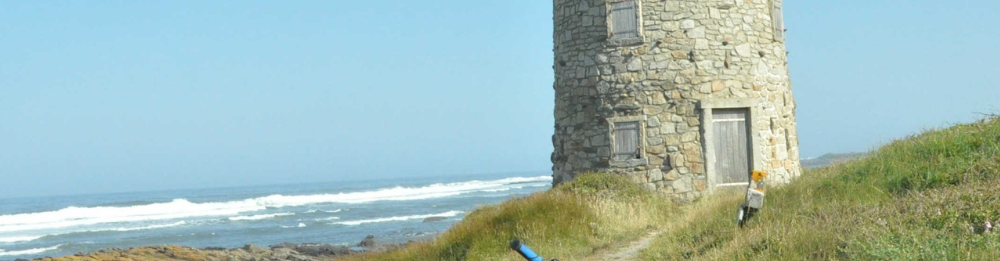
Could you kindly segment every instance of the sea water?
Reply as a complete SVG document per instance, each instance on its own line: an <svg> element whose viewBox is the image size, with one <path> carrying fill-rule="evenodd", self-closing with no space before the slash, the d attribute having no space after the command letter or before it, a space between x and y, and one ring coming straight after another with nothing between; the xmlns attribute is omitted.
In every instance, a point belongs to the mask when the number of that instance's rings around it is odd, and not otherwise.
<svg viewBox="0 0 1000 261"><path fill-rule="evenodd" d="M368 235L374 235L379 242L397 243L430 238L446 230L478 206L497 203L548 189L551 185L551 177L542 173L442 177L428 177L306 184L87 195L0 199L0 260L70 255L113 247L122 248L163 244L199 247L221 247L232 248L250 244L267 246L285 242L298 243L326 243L336 245L353 245Z"/></svg>

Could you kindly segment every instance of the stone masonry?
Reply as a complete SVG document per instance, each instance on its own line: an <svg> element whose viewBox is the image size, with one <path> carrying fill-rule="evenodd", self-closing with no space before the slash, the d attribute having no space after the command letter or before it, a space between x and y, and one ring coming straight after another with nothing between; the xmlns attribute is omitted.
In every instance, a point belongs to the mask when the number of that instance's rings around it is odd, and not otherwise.
<svg viewBox="0 0 1000 261"><path fill-rule="evenodd" d="M713 155L712 136L712 112L723 109L744 109L748 113L746 119L750 168L767 171L769 183L785 183L800 173L794 102L788 71L780 0L554 0L555 129L552 154L554 185L571 180L583 172L610 172L626 175L650 188L684 202L714 191L721 182L712 171L716 161L725 159ZM616 138L614 125L629 126L638 121L639 137ZM616 149L637 145L619 144L625 139L638 140L635 157L619 158ZM636 19L622 16L635 9ZM637 28L628 27L634 20Z"/></svg>

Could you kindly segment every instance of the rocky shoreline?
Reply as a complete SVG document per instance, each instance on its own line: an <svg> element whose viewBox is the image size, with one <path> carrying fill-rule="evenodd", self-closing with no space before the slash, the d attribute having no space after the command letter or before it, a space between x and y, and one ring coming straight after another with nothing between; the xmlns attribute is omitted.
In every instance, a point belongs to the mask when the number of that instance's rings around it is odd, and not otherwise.
<svg viewBox="0 0 1000 261"><path fill-rule="evenodd" d="M413 241L401 244L390 244L377 242L373 236L370 235L354 246L335 245L315 243L283 243L266 247L249 244L238 248L222 248L218 247L198 248L168 245L160 246L148 246L128 248L108 248L89 253L78 253L74 255L59 257L46 257L33 260L50 261L89 260L190 260L223 261L310 261L332 260L338 257L373 251L384 251L415 242ZM26 259L18 259L14 261L29 261Z"/></svg>

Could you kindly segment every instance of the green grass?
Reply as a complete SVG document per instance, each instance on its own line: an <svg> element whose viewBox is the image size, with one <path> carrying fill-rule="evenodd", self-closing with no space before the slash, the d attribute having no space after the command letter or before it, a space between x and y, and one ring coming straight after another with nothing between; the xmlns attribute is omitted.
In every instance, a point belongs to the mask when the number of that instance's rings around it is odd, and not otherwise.
<svg viewBox="0 0 1000 261"><path fill-rule="evenodd" d="M390 251L349 257L345 260L522 260L506 247L512 238L520 238L545 257L566 260L591 259L606 249L613 249L641 236L650 228L664 231L640 257L646 260L988 260L1000 255L1000 231L985 233L987 221L1000 225L1000 121L990 119L928 132L892 142L862 159L808 171L788 184L769 190L764 208L744 229L737 228L735 222L736 207L744 200L741 193L720 193L680 208L620 176L608 174L586 174L573 182L545 192L478 209L433 241L412 244Z"/></svg>
<svg viewBox="0 0 1000 261"><path fill-rule="evenodd" d="M643 235L645 231L666 222L669 213L674 209L669 200L644 189L622 176L603 174L585 174L570 183L548 191L508 201L499 205L482 207L472 212L462 221L432 241L412 244L385 252L348 257L342 260L524 260L508 248L510 241L515 238L521 239L544 257L565 260L578 260L596 251L613 246L617 243L626 242Z"/></svg>
<svg viewBox="0 0 1000 261"><path fill-rule="evenodd" d="M990 119L941 130L930 131L891 143L861 159L824 168L809 170L789 184L768 191L767 201L760 214L743 229L734 228L735 211L742 198L739 194L719 195L697 203L688 211L662 225L668 230L641 254L644 260L972 260L988 260L1000 255L1000 231L984 233L987 220L996 225L1000 219L1000 146L1000 121Z"/></svg>

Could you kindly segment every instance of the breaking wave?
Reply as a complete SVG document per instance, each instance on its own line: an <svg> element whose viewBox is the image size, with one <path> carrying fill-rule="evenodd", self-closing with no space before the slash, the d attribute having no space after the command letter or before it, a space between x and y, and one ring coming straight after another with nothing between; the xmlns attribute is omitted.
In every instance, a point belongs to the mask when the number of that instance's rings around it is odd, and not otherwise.
<svg viewBox="0 0 1000 261"><path fill-rule="evenodd" d="M9 237L0 237L0 243L12 243L19 242L32 241L40 238L44 236L11 236Z"/></svg>
<svg viewBox="0 0 1000 261"><path fill-rule="evenodd" d="M294 215L294 213L276 213L272 214L266 214L247 216L243 216L229 217L228 220L235 221L251 221L267 219L274 218L274 217L287 216Z"/></svg>
<svg viewBox="0 0 1000 261"><path fill-rule="evenodd" d="M14 256L27 255L43 253L44 252L58 249L58 248L63 245L55 245L57 246L53 246L44 248L37 248L24 250L12 251L6 251L2 249L0 249L0 256Z"/></svg>
<svg viewBox="0 0 1000 261"><path fill-rule="evenodd" d="M35 240L48 235L56 235L80 232L107 231L125 231L162 228L167 225L157 225L137 228L107 229L107 226L119 224L142 223L190 218L228 217L232 220L248 220L270 218L270 216L262 215L239 217L240 214L262 211L271 208L293 207L325 203L359 204L380 201L398 201L417 200L448 197L462 194L526 186L547 186L553 180L549 175L536 177L518 177L487 181L473 181L435 184L419 187L396 187L367 191L331 194L299 195L275 195L232 201L195 203L182 198L166 202L128 206L69 207L53 211L4 215L0 215L0 242L21 242ZM351 221L345 224L393 221L402 218L406 220L426 217L412 216L373 220ZM460 213L454 211L441 213L454 216Z"/></svg>
<svg viewBox="0 0 1000 261"><path fill-rule="evenodd" d="M336 222L331 224L338 224L352 226L368 223L390 222L393 221L402 221L418 219L424 219L432 217L453 217L458 215L464 213L463 211L449 211L443 213L423 215L401 216L383 218L360 220L352 221Z"/></svg>
<svg viewBox="0 0 1000 261"><path fill-rule="evenodd" d="M323 210L311 209L305 212L306 213L314 213L318 212L329 213L337 213L342 211L342 209L328 210Z"/></svg>
<svg viewBox="0 0 1000 261"><path fill-rule="evenodd" d="M121 232L134 231L141 230L158 229L163 228L174 227L184 225L188 223L185 221L179 221L173 223L167 224L155 225L151 225L142 227L126 228L119 228L103 230L90 230L86 232L89 232L114 231Z"/></svg>

